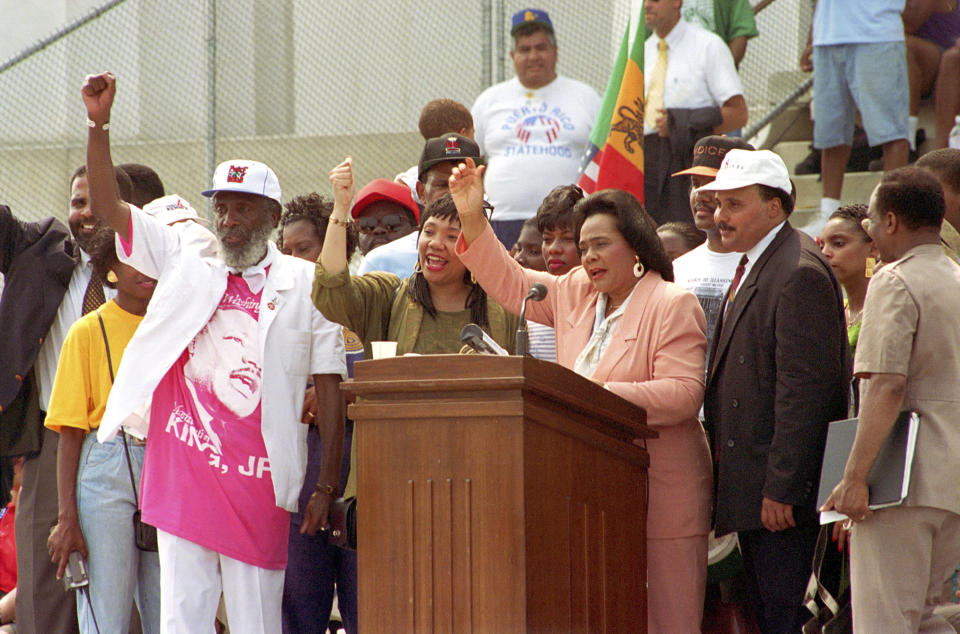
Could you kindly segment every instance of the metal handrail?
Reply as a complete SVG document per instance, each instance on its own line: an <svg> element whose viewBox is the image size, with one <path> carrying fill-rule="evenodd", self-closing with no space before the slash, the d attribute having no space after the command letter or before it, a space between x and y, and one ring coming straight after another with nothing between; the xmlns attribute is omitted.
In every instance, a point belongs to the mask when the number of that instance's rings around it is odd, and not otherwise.
<svg viewBox="0 0 960 634"><path fill-rule="evenodd" d="M813 76L807 78L804 82L793 91L756 123L745 128L742 135L744 139L750 139L756 135L761 129L773 121L778 116L811 88L813 84Z"/></svg>

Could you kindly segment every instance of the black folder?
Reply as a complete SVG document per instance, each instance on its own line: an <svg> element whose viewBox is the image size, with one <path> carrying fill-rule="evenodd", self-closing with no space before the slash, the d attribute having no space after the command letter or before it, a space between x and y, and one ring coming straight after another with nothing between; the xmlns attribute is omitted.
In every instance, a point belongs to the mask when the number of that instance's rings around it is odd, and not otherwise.
<svg viewBox="0 0 960 634"><path fill-rule="evenodd" d="M907 495L919 424L919 416L913 411L903 411L899 415L889 435L884 441L868 477L869 497L869 508L873 510L901 504ZM854 441L858 418L830 422L829 426L818 493L817 509L824 504L834 488L843 479L843 472ZM847 517L834 511L820 513L820 523L825 524Z"/></svg>

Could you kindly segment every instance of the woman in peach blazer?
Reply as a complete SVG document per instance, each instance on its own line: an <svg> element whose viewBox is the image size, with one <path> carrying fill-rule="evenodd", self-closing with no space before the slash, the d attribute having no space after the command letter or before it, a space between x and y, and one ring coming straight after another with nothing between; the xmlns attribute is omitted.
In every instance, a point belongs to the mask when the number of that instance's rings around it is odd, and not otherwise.
<svg viewBox="0 0 960 634"><path fill-rule="evenodd" d="M498 241L483 214L481 171L470 162L455 168L449 184L461 218L462 233L457 246L461 261L474 273L483 288L506 309L517 314L530 285L538 281L549 289L544 301L527 303L528 318L555 328L558 363L587 376L618 395L646 409L649 424L660 436L646 442L650 456L647 528L648 586L648 628L650 632L698 632L702 615L707 563L707 537L711 515L712 467L705 435L697 418L704 392L705 318L696 296L672 283L672 267L657 238L652 221L634 196L618 190L603 190L578 202L573 214L582 256L582 265L561 276L521 268Z"/></svg>

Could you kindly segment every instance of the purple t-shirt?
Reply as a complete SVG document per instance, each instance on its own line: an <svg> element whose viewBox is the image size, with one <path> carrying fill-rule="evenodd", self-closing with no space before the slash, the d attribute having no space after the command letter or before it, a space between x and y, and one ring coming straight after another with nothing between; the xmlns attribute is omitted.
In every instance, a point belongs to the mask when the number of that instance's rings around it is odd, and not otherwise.
<svg viewBox="0 0 960 634"><path fill-rule="evenodd" d="M960 5L958 8L948 13L933 13L923 25L915 32L916 36L933 42L944 49L952 47L960 36Z"/></svg>

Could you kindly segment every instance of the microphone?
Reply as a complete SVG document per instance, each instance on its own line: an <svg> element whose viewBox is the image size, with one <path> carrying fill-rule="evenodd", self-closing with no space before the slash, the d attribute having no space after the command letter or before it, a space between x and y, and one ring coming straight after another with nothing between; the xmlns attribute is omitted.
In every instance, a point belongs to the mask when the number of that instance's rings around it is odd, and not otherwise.
<svg viewBox="0 0 960 634"><path fill-rule="evenodd" d="M541 283L534 283L530 288L522 303L522 309L520 315L520 323L516 335L516 347L517 355L522 356L529 354L528 336L525 315L528 300L541 301L547 296L547 288Z"/></svg>
<svg viewBox="0 0 960 634"><path fill-rule="evenodd" d="M479 353L483 354L502 355L508 355L507 351L500 346L497 342L486 333L476 324L471 323L464 326L460 332L460 338L461 342L469 346Z"/></svg>
<svg viewBox="0 0 960 634"><path fill-rule="evenodd" d="M530 288L526 296L524 301L528 300L541 301L547 296L547 288L541 283L534 283Z"/></svg>

